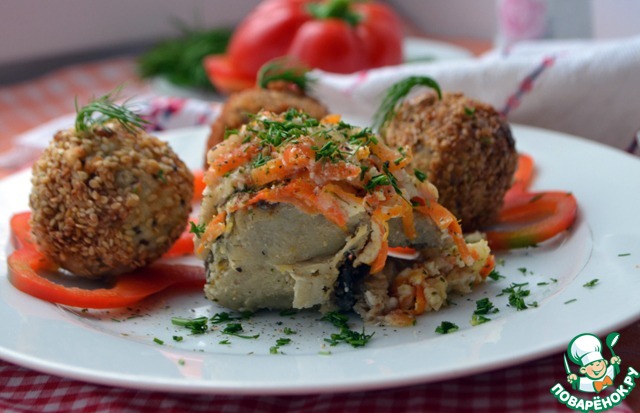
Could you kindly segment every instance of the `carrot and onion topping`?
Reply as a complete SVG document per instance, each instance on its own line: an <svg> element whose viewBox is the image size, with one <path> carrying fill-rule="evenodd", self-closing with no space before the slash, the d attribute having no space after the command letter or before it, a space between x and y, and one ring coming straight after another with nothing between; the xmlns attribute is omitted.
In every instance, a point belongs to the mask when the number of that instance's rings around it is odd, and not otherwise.
<svg viewBox="0 0 640 413"><path fill-rule="evenodd" d="M256 115L239 130L230 132L226 140L212 149L208 155L210 167L205 176L228 178L241 194L234 203L216 206L213 216L224 210L231 212L240 208L246 208L261 202L291 204L307 213L320 214L341 228L347 230L348 209L355 205L366 210L380 235L378 255L368 263L374 273L383 269L388 253L388 221L400 217L405 235L409 240L416 237L414 213L423 214L434 220L441 231L449 233L465 265L471 265L473 261L463 237L462 231L455 217L427 193L428 202L414 202L408 197L425 192L417 187L423 183L406 170L412 156L409 147L391 148L383 142L368 128L360 128L344 123L338 115L330 115L318 121L294 109L281 114L262 112ZM204 237L198 250L207 249L201 245L212 242L216 238ZM413 179L414 189L408 192L405 183Z"/></svg>

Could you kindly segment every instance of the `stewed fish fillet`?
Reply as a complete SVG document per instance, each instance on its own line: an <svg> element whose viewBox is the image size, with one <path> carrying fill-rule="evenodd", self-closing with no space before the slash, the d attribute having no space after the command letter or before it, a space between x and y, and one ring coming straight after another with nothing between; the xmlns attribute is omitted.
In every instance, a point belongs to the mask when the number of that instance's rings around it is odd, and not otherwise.
<svg viewBox="0 0 640 413"><path fill-rule="evenodd" d="M485 241L466 242L456 217L437 202L437 190L421 174L407 168L412 156L409 147L392 149L368 129L348 125L332 114L319 120L292 109L280 114L262 111L210 150L207 156L209 163L199 225L201 229L196 248L199 255L206 263L206 297L224 306L236 310L316 308L323 312L335 310L354 310L370 323L397 325L411 324L415 316L441 307L451 291L467 293L492 270L493 258ZM392 259L388 252L412 252L416 258L411 261Z"/></svg>

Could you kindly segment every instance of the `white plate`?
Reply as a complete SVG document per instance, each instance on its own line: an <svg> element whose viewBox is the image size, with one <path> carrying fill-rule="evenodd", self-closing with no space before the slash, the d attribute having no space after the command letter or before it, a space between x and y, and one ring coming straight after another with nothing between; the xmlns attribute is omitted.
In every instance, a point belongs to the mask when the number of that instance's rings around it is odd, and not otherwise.
<svg viewBox="0 0 640 413"><path fill-rule="evenodd" d="M0 270L0 357L11 362L45 372L102 384L176 392L244 394L289 394L350 391L412 384L453 378L516 364L562 350L574 336L585 331L604 335L640 317L640 220L636 219L640 200L640 162L636 159L600 145L548 131L515 126L518 149L533 155L539 169L534 188L572 191L580 205L578 221L570 232L541 246L498 256L506 262L497 268L508 279L488 282L470 296L454 298L456 305L420 318L414 328L366 328L375 335L367 347L355 349L345 345L330 347L323 340L336 330L312 311L289 317L263 312L242 323L247 334L261 334L258 339L250 340L226 336L217 331L196 337L170 324L171 316L192 317L212 314L224 310L203 299L200 292L178 295L163 294L131 310L81 312L41 301L15 290L8 281L4 264ZM29 174L24 172L0 181L0 195L3 205L0 215L0 261L6 262L9 215L27 208ZM197 165L207 128L191 129L192 141L182 130L164 135ZM519 311L507 306L507 296L495 296L512 282L528 282L531 295L526 302L537 301L538 307ZM469 324L476 300L487 296L500 310L490 322L474 327ZM436 334L433 329L444 320L457 323L461 330L447 335ZM280 348L284 354L269 354L278 337L292 338L292 344ZM594 278L601 280L593 289L582 286ZM286 336L282 330L287 326L298 333ZM172 340L173 334L185 337L180 343ZM353 317L352 328L359 329L361 324ZM539 287L539 282L550 282L552 278L558 281ZM154 337L164 341L164 346L153 342ZM232 344L218 344L227 338Z"/></svg>

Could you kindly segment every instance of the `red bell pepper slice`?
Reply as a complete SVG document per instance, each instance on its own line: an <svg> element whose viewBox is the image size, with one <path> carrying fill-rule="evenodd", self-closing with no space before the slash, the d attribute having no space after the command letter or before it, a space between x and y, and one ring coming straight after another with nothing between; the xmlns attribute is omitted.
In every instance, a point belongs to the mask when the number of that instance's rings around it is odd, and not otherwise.
<svg viewBox="0 0 640 413"><path fill-rule="evenodd" d="M89 289L74 287L68 287L50 280L39 274L45 272L49 273L58 271L58 266L34 249L25 248L16 250L8 257L9 281L18 289L32 296L54 303L83 308L102 309L123 307L136 303L149 296L172 286L181 287L204 287L204 268L196 266L155 264L125 275L118 276L115 280L115 284L110 288Z"/></svg>
<svg viewBox="0 0 640 413"><path fill-rule="evenodd" d="M534 192L526 192L533 178L533 159L527 155L520 155L517 170L514 176L514 184L504 197L504 205L494 228L486 232L487 239L491 248L495 250L530 247L549 239L568 229L574 223L577 213L577 202L575 197L570 193L558 191Z"/></svg>
<svg viewBox="0 0 640 413"><path fill-rule="evenodd" d="M15 249L37 249L37 245L32 235L29 221L31 216L29 211L17 213L12 216L10 221L11 235L11 242ZM190 232L190 225L187 225L180 237L176 240L172 246L163 256L163 258L171 258L190 255L194 254L194 234Z"/></svg>
<svg viewBox="0 0 640 413"><path fill-rule="evenodd" d="M22 212L12 216L10 221L11 229L11 242L15 249L8 258L8 276L10 282L18 289L30 295L50 302L84 308L115 308L130 305L169 287L202 288L205 280L204 269L200 266L156 264L114 278L115 282L110 288L87 289L75 287L67 287L42 275L59 273L59 267L36 249L36 244L31 234L29 221L31 212ZM185 230L179 239L164 256L165 258L192 254L194 249L193 234Z"/></svg>

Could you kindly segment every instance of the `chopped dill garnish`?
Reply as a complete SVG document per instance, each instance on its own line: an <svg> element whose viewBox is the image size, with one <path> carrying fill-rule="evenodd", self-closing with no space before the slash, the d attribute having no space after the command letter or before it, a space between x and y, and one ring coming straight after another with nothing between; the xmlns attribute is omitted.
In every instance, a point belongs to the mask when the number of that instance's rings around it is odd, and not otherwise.
<svg viewBox="0 0 640 413"><path fill-rule="evenodd" d="M494 270L493 270L489 273L488 277L495 281L506 278L505 276L501 275L498 271Z"/></svg>
<svg viewBox="0 0 640 413"><path fill-rule="evenodd" d="M227 139L229 136L238 134L239 132L239 130L237 129L226 129L224 133L224 135L223 139Z"/></svg>
<svg viewBox="0 0 640 413"><path fill-rule="evenodd" d="M523 289L529 283L512 283L510 286L502 290L502 292L497 296L500 296L508 293L509 294L508 298L510 306L515 307L519 311L527 309L527 305L524 301L524 297L528 297L531 291Z"/></svg>
<svg viewBox="0 0 640 413"><path fill-rule="evenodd" d="M597 285L599 281L599 279L594 279L588 282L583 285L584 287L591 288Z"/></svg>
<svg viewBox="0 0 640 413"><path fill-rule="evenodd" d="M290 335L297 334L297 331L293 330L290 328L289 327L285 327L283 331L285 333L283 334Z"/></svg>
<svg viewBox="0 0 640 413"><path fill-rule="evenodd" d="M372 144L378 144L378 140L376 136L375 136L370 128L364 128L351 135L349 135L347 141L351 144L356 144L362 146ZM339 127L351 128L351 125L341 122Z"/></svg>
<svg viewBox="0 0 640 413"><path fill-rule="evenodd" d="M491 321L491 319L484 316L483 315L473 314L470 323L472 326L476 326L480 324L487 323L485 322Z"/></svg>
<svg viewBox="0 0 640 413"><path fill-rule="evenodd" d="M290 344L292 340L289 338L278 338L276 341L276 345L271 347L270 348L270 353L273 354L279 354L280 352L279 350L282 346Z"/></svg>
<svg viewBox="0 0 640 413"><path fill-rule="evenodd" d="M366 172L370 169L370 167L365 165L360 165L361 173L360 171L359 180L362 181L363 181L365 177Z"/></svg>
<svg viewBox="0 0 640 413"><path fill-rule="evenodd" d="M495 313L499 312L499 309L495 307L491 301L487 298L483 298L481 299L476 301L476 309L474 312L475 315L486 315L490 313Z"/></svg>
<svg viewBox="0 0 640 413"><path fill-rule="evenodd" d="M324 315L321 320L330 322L331 324L340 329L340 333L331 334L330 338L325 338L325 342L329 343L331 346L335 346L341 343L347 343L354 347L363 347L368 343L375 333L370 334L366 334L363 325L362 333L359 333L350 329L348 325L348 318L346 315L336 312L331 312Z"/></svg>
<svg viewBox="0 0 640 413"><path fill-rule="evenodd" d="M423 172L417 169L414 169L414 174L416 177L420 182L424 182L427 178L427 175Z"/></svg>
<svg viewBox="0 0 640 413"><path fill-rule="evenodd" d="M206 225L204 223L200 224L197 224L192 221L189 222L190 226L189 233L191 233L195 234L197 238L200 238L204 233L206 229Z"/></svg>
<svg viewBox="0 0 640 413"><path fill-rule="evenodd" d="M173 337L172 335L173 340L177 342L179 342L183 341L183 337L181 336L174 335Z"/></svg>
<svg viewBox="0 0 640 413"><path fill-rule="evenodd" d="M389 169L389 163L385 162L383 165L383 173L372 177L369 182L366 183L364 187L368 192L372 192L379 186L383 186L390 185L394 190L397 194L404 198L401 190L398 183L397 179Z"/></svg>
<svg viewBox="0 0 640 413"><path fill-rule="evenodd" d="M575 299L571 299L563 303L565 304L569 304L574 302L578 300L574 298Z"/></svg>
<svg viewBox="0 0 640 413"><path fill-rule="evenodd" d="M259 167L267 163L267 161L271 159L271 157L269 156L264 156L262 152L260 152L253 162L252 166L255 168Z"/></svg>
<svg viewBox="0 0 640 413"><path fill-rule="evenodd" d="M373 192L376 187L381 186L390 185L391 183L388 176L384 174L374 175L365 185L364 188L369 192Z"/></svg>
<svg viewBox="0 0 640 413"><path fill-rule="evenodd" d="M250 318L253 314L252 312L248 311L244 311L237 315L233 315L226 312L222 312L214 314L209 320L212 324L220 324L226 322L246 319Z"/></svg>
<svg viewBox="0 0 640 413"><path fill-rule="evenodd" d="M160 339L156 338L153 338L153 341L158 344L161 345L165 344L164 343L164 341Z"/></svg>
<svg viewBox="0 0 640 413"><path fill-rule="evenodd" d="M183 318L179 317L173 317L171 320L172 324L190 329L192 334L204 334L208 330L207 317L200 317L192 319Z"/></svg>
<svg viewBox="0 0 640 413"><path fill-rule="evenodd" d="M221 333L226 334L245 339L255 339L259 338L260 334L252 335L253 336L238 334L243 331L244 331L242 325L239 323L230 323L225 326L225 327L221 332Z"/></svg>
<svg viewBox="0 0 640 413"><path fill-rule="evenodd" d="M344 152L341 151L338 144L333 141L327 141L322 147L312 146L311 149L315 151L315 160L318 161L322 159L325 159L333 163L337 162L339 160L344 160Z"/></svg>
<svg viewBox="0 0 640 413"><path fill-rule="evenodd" d="M436 327L435 332L437 333L444 334L448 334L457 331L459 328L456 324L448 321L442 321L440 325Z"/></svg>

